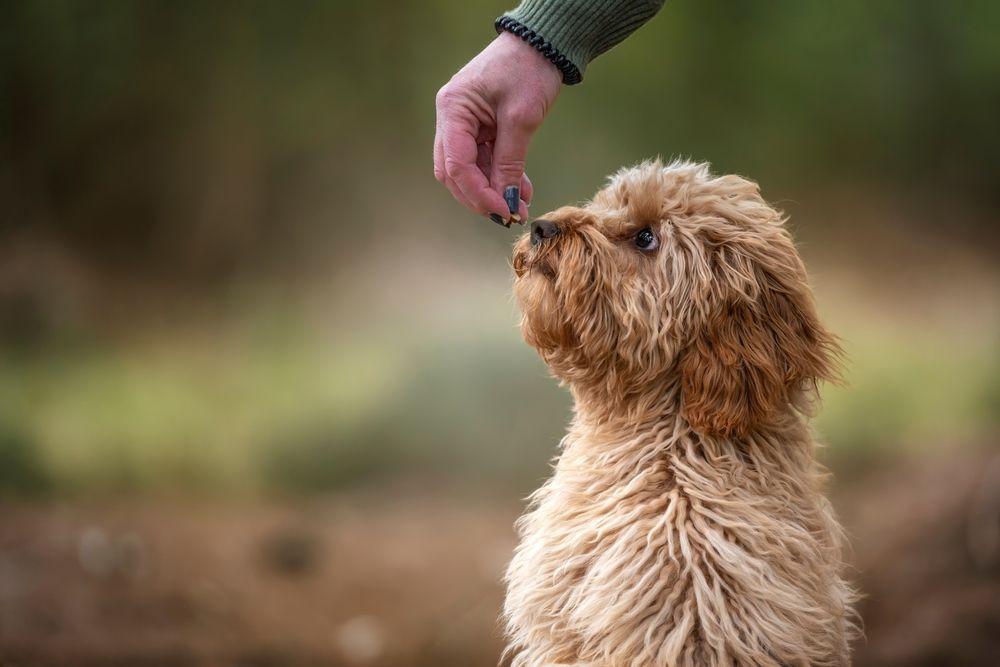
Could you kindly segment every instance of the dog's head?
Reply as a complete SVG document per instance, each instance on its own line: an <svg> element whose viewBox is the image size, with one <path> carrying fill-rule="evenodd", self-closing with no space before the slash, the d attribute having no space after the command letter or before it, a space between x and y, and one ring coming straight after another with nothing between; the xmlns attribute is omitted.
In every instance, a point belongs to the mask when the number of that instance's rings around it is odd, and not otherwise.
<svg viewBox="0 0 1000 667"><path fill-rule="evenodd" d="M756 184L736 176L712 177L706 165L679 163L664 166L657 161L621 171L586 206L563 207L535 221L514 247L515 293L523 314L522 329L526 341L537 349L555 375L583 394L611 404L655 405L679 386L682 413L695 429L712 435L739 436L777 420L817 381L833 376L837 342L819 323L803 265L779 214L762 199Z"/></svg>

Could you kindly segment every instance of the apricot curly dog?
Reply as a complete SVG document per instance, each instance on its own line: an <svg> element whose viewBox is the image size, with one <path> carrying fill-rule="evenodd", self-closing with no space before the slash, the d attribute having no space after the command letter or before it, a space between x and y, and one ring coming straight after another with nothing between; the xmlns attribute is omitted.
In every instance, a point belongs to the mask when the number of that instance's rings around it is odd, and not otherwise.
<svg viewBox="0 0 1000 667"><path fill-rule="evenodd" d="M851 607L855 594L841 577L841 530L823 490L825 473L814 457L816 445L806 420L818 380L833 378L839 346L819 322L804 267L779 214L762 199L757 185L737 176L712 177L706 165L677 162L664 167L658 160L620 171L588 205L562 208L533 223L514 249L515 293L523 314L522 333L575 398L574 416L551 477L532 497L528 512L517 522L521 540L507 572L505 614L509 657L514 666L589 665L846 665L855 628Z"/></svg>

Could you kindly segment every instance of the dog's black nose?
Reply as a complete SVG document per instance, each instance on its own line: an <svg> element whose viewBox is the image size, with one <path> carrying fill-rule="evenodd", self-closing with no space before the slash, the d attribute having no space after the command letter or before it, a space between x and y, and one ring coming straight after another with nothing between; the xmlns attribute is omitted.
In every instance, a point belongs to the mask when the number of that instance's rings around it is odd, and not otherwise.
<svg viewBox="0 0 1000 667"><path fill-rule="evenodd" d="M542 219L534 221L531 225L531 240L533 246L547 239L551 238L559 234L559 229L554 222Z"/></svg>

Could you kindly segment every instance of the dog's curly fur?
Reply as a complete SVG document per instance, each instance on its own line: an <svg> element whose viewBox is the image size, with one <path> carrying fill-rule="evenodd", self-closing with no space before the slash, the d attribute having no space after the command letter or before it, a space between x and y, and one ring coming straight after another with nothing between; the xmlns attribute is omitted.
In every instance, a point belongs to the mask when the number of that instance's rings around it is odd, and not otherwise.
<svg viewBox="0 0 1000 667"><path fill-rule="evenodd" d="M532 496L530 510L517 522L521 540L509 568L504 614L509 641L507 654L514 666L571 665L848 665L854 593L841 577L841 530L822 490L825 473L814 458L815 442L806 421L817 381L834 378L838 345L819 322L804 267L779 213L763 200L756 184L736 176L712 177L706 165L678 162L665 166L656 160L619 172L586 206L562 208L544 217L557 226L558 235L532 244L530 232L516 243L513 261L524 336L572 393L576 409L551 478ZM638 231L646 227L658 237L658 249L642 251L635 242Z"/></svg>

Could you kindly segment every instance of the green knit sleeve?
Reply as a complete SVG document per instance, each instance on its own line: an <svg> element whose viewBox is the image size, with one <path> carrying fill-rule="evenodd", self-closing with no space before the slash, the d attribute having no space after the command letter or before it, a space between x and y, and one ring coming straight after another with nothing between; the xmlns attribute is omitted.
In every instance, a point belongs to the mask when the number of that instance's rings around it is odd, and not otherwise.
<svg viewBox="0 0 1000 667"><path fill-rule="evenodd" d="M496 30L512 32L539 50L560 69L566 84L578 83L590 61L619 43L654 16L662 7L664 0L523 0L517 8L501 16L496 22Z"/></svg>

